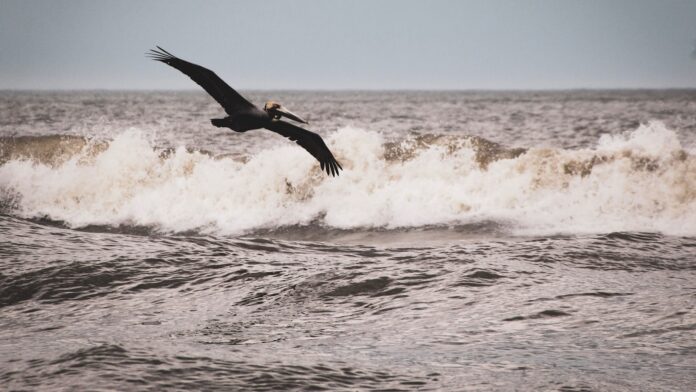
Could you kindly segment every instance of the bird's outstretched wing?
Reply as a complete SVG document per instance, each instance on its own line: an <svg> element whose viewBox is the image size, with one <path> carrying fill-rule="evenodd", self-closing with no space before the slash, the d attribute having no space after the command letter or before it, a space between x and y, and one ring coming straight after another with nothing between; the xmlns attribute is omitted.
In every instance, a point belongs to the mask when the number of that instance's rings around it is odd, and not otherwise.
<svg viewBox="0 0 696 392"><path fill-rule="evenodd" d="M176 57L157 45L157 50L153 49L146 54L154 60L162 62L177 69L188 76L198 84L220 104L225 110L230 115L256 107L248 101L226 83L212 71L196 64L191 63Z"/></svg>
<svg viewBox="0 0 696 392"><path fill-rule="evenodd" d="M320 136L317 134L281 120L272 120L266 128L294 141L306 150L320 162L321 169L326 171L328 175L337 176L342 167L336 160Z"/></svg>

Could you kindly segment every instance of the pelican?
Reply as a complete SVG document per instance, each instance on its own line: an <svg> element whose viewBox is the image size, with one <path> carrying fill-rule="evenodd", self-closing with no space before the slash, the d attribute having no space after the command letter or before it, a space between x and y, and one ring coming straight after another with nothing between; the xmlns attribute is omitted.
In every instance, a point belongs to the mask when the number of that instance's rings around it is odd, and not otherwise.
<svg viewBox="0 0 696 392"><path fill-rule="evenodd" d="M245 132L251 130L264 128L277 133L295 142L306 150L319 161L321 169L326 171L330 176L336 176L342 168L319 135L286 121L281 120L282 116L302 124L309 124L306 120L291 112L279 103L272 101L266 102L262 111L252 104L226 83L212 71L201 66L178 58L157 45L157 49L152 49L146 54L154 60L162 62L184 73L200 86L220 104L228 115L226 118L211 119L211 124L219 128L225 127L237 132Z"/></svg>

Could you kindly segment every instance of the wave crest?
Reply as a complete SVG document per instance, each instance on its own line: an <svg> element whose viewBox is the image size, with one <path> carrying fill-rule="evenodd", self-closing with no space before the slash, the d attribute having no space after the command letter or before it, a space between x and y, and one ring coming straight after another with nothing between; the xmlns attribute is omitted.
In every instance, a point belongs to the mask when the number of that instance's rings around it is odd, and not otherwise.
<svg viewBox="0 0 696 392"><path fill-rule="evenodd" d="M353 128L340 129L326 140L346 170L337 178L325 177L312 157L299 147L289 144L266 150L242 159L179 148L167 150L157 149L137 130L125 131L106 144L80 138L58 136L0 142L0 187L4 209L25 218L49 218L77 228L92 225L121 226L148 226L164 231L197 231L230 234L314 224L340 229L417 227L439 225L463 225L485 221L504 222L512 231L526 234L629 231L658 231L670 234L696 235L696 159L681 147L676 134L659 123L650 123L623 135L603 136L594 149L573 150L550 148L510 149L484 139L470 136L414 135L397 142L385 142L379 133Z"/></svg>

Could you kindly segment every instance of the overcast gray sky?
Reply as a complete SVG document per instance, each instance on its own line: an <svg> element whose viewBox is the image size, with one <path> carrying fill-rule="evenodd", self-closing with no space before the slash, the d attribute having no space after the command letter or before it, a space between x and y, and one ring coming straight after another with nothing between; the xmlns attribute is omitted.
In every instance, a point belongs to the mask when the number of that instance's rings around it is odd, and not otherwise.
<svg viewBox="0 0 696 392"><path fill-rule="evenodd" d="M182 58L209 67L234 87L248 89L532 89L587 88L696 87L696 60L691 56L696 38L696 0L506 1L409 1L405 0L347 1L294 0L290 1L134 1L0 0L0 89L122 88L127 89L195 89L194 83L176 71L144 57L144 51L158 44Z"/></svg>

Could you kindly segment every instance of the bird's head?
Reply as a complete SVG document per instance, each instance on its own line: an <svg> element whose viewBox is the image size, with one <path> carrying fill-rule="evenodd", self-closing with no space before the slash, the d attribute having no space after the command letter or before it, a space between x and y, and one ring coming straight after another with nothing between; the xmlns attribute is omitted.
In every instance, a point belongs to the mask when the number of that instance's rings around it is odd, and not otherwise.
<svg viewBox="0 0 696 392"><path fill-rule="evenodd" d="M283 116L295 121L306 124L308 124L308 122L290 111L277 102L271 101L267 101L264 106L264 110L270 117L274 119L278 119Z"/></svg>

